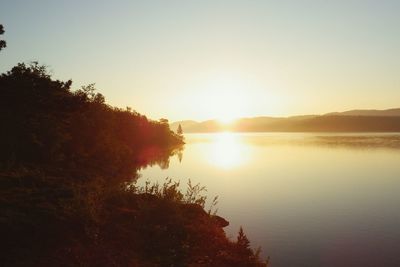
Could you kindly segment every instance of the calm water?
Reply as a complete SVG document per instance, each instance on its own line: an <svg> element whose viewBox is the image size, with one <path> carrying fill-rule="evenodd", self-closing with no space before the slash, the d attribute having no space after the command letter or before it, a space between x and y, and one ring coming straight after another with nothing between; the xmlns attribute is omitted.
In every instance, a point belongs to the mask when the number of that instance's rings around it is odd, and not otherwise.
<svg viewBox="0 0 400 267"><path fill-rule="evenodd" d="M400 266L400 134L289 134L285 133L245 134L220 133L222 134L194 134L186 135L186 144L181 161L176 157L172 158L168 168L163 170L156 166L150 167L142 171L141 183L145 179L162 182L166 176L180 181L184 185L189 179L207 187L209 199L216 195L219 195L218 214L230 221L230 225L225 229L229 237L235 238L239 225L243 226L254 247L262 246L263 255L270 255L272 266L279 267L296 266Z"/></svg>

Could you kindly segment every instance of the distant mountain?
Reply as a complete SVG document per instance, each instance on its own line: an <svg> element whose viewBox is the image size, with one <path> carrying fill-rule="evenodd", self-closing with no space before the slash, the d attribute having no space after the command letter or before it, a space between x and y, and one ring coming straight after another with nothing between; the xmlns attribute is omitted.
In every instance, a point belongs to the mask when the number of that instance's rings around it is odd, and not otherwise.
<svg viewBox="0 0 400 267"><path fill-rule="evenodd" d="M395 109L379 110L353 110L342 112L336 112L324 114L329 116L333 115L360 116L400 116L400 108L393 108Z"/></svg>
<svg viewBox="0 0 400 267"><path fill-rule="evenodd" d="M215 120L210 120L201 122L191 121L182 121L171 123L171 129L176 130L180 123L184 133L200 133L225 131L242 132L400 132L400 107L399 109L377 110L355 110L343 112L337 112L320 115L309 115L286 117L265 117L241 118L230 124L222 124Z"/></svg>

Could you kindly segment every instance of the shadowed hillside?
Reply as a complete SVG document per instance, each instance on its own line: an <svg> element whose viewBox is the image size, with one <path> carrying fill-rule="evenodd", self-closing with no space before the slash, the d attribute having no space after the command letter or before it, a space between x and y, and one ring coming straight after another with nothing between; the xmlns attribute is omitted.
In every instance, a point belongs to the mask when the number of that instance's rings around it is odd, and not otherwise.
<svg viewBox="0 0 400 267"><path fill-rule="evenodd" d="M314 115L297 116L285 118L273 117L265 117L245 118L239 119L230 124L222 124L214 120L194 123L176 122L171 124L171 129L175 130L180 123L185 133L206 132L230 131L239 132L400 132L400 109L393 109L384 111L353 111L341 113L332 113L320 116Z"/></svg>
<svg viewBox="0 0 400 267"><path fill-rule="evenodd" d="M336 112L325 114L326 115L337 115L356 116L374 116L372 117L381 116L400 116L400 108L394 108L396 109L378 110L353 110L342 112Z"/></svg>

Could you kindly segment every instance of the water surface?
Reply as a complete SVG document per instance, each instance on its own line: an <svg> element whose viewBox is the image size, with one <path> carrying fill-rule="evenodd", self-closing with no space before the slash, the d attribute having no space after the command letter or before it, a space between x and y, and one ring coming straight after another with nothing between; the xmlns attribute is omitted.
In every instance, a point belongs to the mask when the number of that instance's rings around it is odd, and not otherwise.
<svg viewBox="0 0 400 267"><path fill-rule="evenodd" d="M214 195L219 195L218 214L230 220L230 226L225 228L228 235L234 239L241 224L255 248L261 245L264 255L270 255L272 266L278 267L297 266L400 266L400 208L400 134L316 134L260 133L248 134L220 133L218 134L185 134L186 144L182 157L172 157L168 168L155 166L143 170L140 182L147 180L164 182L165 177L174 178L184 184L190 179L207 187L210 200Z"/></svg>

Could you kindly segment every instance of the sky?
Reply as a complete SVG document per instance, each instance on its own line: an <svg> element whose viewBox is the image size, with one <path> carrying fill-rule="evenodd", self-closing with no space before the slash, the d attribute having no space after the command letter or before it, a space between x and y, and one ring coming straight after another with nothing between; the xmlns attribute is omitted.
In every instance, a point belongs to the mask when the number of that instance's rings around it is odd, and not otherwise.
<svg viewBox="0 0 400 267"><path fill-rule="evenodd" d="M116 1L0 0L0 22L7 32L0 38L7 40L7 48L0 52L0 72L5 72L20 62L38 61L48 66L55 78L64 80L72 79L74 88L93 83L111 105L121 107L129 106L153 119L167 118L171 121L188 119L203 120L216 118L227 121L235 117L272 116L286 116L304 114L316 114L353 109L383 109L400 107L400 1L376 0L331 0L295 0L291 1L223 0Z"/></svg>

